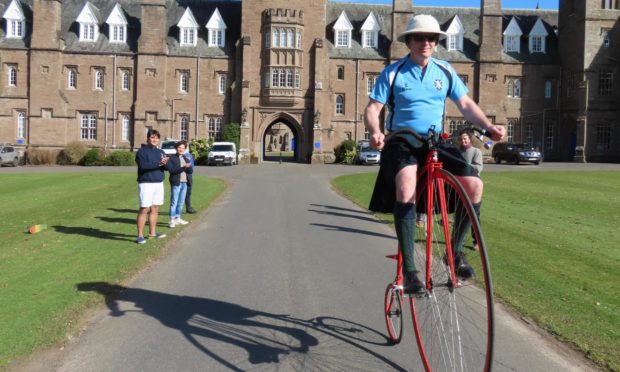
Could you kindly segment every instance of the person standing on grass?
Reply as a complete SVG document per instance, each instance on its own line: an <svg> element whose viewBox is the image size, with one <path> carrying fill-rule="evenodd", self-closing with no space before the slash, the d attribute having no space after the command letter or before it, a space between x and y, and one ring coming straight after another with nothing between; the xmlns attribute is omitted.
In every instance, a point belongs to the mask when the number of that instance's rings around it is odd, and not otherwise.
<svg viewBox="0 0 620 372"><path fill-rule="evenodd" d="M149 238L163 238L167 235L157 233L156 229L159 207L163 205L164 197L164 170L168 168L168 163L169 159L162 150L157 147L160 140L160 134L157 130L149 129L147 133L147 143L142 145L136 155L136 161L138 168L137 172L138 176L139 210L137 217L137 235L136 244L145 244L144 230L148 214L149 228Z"/></svg>
<svg viewBox="0 0 620 372"><path fill-rule="evenodd" d="M187 141L178 141L175 146L177 153L169 158L169 168L170 172L169 181L171 186L170 205L170 209L169 214L170 218L169 227L173 228L178 225L185 225L189 223L181 218L182 210L186 195L188 180L188 175L193 174L193 167L185 152Z"/></svg>
<svg viewBox="0 0 620 372"><path fill-rule="evenodd" d="M483 167L483 155L480 149L474 147L471 141L471 135L468 131L464 131L460 133L458 140L459 142L459 149L463 157L470 166L474 168L478 176L479 176L482 171ZM481 200L480 203L473 204L478 219L480 219L480 214ZM478 244L472 228L472 236L473 240L474 250L478 251Z"/></svg>
<svg viewBox="0 0 620 372"><path fill-rule="evenodd" d="M191 165L192 172L187 173L187 189L185 199L185 206L187 214L193 214L197 211L192 207L191 202L191 197L193 182L193 171L195 164L194 158L190 152L186 150L185 155L188 159Z"/></svg>

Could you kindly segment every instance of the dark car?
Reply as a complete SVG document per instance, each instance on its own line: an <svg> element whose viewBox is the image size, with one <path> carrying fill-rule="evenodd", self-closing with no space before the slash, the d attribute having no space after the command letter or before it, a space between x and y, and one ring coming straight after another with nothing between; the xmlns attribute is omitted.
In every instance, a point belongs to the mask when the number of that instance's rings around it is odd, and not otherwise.
<svg viewBox="0 0 620 372"><path fill-rule="evenodd" d="M523 162L530 162L536 164L542 163L542 156L540 152L535 150L533 147L526 144L502 143L496 143L492 150L492 156L496 164L500 164L502 160L516 164Z"/></svg>

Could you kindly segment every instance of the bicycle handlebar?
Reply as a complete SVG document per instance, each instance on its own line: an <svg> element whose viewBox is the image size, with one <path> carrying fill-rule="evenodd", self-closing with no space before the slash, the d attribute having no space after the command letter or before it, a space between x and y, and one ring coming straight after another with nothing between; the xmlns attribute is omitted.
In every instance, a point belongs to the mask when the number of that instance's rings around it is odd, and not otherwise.
<svg viewBox="0 0 620 372"><path fill-rule="evenodd" d="M479 139L484 145L485 149L490 149L493 145L493 141L491 140L485 141L486 131L486 130L474 126L470 126L470 129L475 133L473 133L475 137Z"/></svg>

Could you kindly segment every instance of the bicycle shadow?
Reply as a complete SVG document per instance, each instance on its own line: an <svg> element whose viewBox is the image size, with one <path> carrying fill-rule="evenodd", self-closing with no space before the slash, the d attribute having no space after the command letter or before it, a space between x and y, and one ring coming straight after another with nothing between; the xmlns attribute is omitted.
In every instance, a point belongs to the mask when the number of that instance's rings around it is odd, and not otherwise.
<svg viewBox="0 0 620 372"><path fill-rule="evenodd" d="M396 240L396 237L391 235L383 234L370 231L352 228L344 226L329 225L325 224L316 223L312 223L309 225L314 226L322 227L326 230L335 231L339 231L373 236L387 238L387 239Z"/></svg>
<svg viewBox="0 0 620 372"><path fill-rule="evenodd" d="M294 369L311 367L315 356L316 367L323 367L322 352L313 354L312 350L319 347L320 343L334 344L334 340L351 348L357 349L361 354L373 359L375 365L405 371L403 367L364 346L363 342L378 345L388 345L387 339L381 334L362 325L335 318L323 317L306 320L300 319L284 314L275 314L251 309L240 305L213 299L177 295L101 282L85 282L76 285L78 291L84 292L91 291L103 295L111 316L119 317L130 311L139 311L154 318L167 327L178 330L195 347L225 367L234 371L243 371L238 365L244 362L216 352L218 342L229 344L245 351L249 362L253 365L272 363L281 363L285 357L288 366L294 365ZM381 337L383 342L379 343L366 340L360 335L366 332L373 332ZM328 361L337 369L348 370L351 366L346 363L359 361L342 361L340 366L331 356ZM129 302L134 304L137 310L121 310L118 302ZM235 352L234 356L239 359L243 353ZM207 345L214 345L213 349Z"/></svg>

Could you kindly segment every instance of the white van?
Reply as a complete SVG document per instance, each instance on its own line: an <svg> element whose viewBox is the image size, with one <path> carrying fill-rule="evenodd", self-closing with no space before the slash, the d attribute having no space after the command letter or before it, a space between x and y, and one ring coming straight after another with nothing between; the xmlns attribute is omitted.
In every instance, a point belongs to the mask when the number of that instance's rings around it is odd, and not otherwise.
<svg viewBox="0 0 620 372"><path fill-rule="evenodd" d="M208 165L214 165L223 164L232 166L237 164L237 154L236 147L235 143L231 142L214 142L210 150L208 157Z"/></svg>
<svg viewBox="0 0 620 372"><path fill-rule="evenodd" d="M165 154L169 156L177 153L176 148L176 143L180 141L181 140L174 139L167 137L166 138L160 141L160 149L164 151ZM187 154L190 150L189 142L186 147L186 152Z"/></svg>

